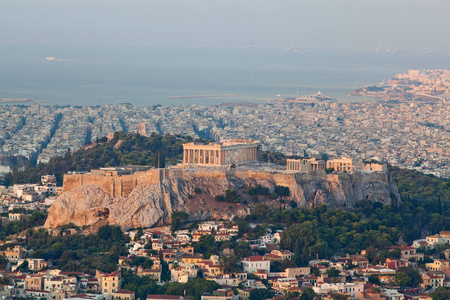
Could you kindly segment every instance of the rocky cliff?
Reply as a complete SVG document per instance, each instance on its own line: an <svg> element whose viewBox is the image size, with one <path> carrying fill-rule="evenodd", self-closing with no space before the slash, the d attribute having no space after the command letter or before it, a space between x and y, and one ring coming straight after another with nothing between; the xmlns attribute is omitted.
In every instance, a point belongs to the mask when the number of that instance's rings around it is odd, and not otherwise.
<svg viewBox="0 0 450 300"><path fill-rule="evenodd" d="M391 204L392 200L401 201L396 186L390 182L388 175L380 173L362 174L340 174L328 175L321 173L299 174L276 171L234 170L184 170L171 169L159 174L156 183L136 185L127 196L114 196L108 187L89 183L88 177L83 180L87 183L75 186L60 196L49 210L49 215L45 225L46 228L54 228L71 222L78 226L102 224L117 224L125 229L169 224L172 211L187 211L193 220L213 218L228 219L236 215L243 216L249 213L253 204L249 195L245 192L249 187L264 186L272 190L278 185L289 187L292 199L300 206L310 206L320 204L326 204L331 207L343 207L352 208L359 201L366 199L370 201ZM226 189L234 189L240 192L242 198L252 204L244 205L215 201L215 196L224 194ZM276 201L266 201L270 205L279 205Z"/></svg>

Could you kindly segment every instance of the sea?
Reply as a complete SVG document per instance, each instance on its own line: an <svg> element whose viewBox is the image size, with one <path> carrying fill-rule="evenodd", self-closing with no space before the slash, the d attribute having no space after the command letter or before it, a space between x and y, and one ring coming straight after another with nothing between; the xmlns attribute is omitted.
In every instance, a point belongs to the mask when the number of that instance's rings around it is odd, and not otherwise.
<svg viewBox="0 0 450 300"><path fill-rule="evenodd" d="M400 51L395 53L381 52L374 49L300 49L296 51L282 47L224 46L218 47L203 45L196 47L117 46L47 45L11 44L2 46L0 50L0 98L29 98L44 105L97 105L129 103L135 106L192 104L215 105L231 102L264 102L278 98L296 97L315 93L319 92L342 101L357 102L370 100L365 97L347 96L349 92L361 86L376 85L410 69L450 69L450 55L446 53L431 53L427 51ZM169 98L173 96L208 95L213 94L234 94L234 97Z"/></svg>

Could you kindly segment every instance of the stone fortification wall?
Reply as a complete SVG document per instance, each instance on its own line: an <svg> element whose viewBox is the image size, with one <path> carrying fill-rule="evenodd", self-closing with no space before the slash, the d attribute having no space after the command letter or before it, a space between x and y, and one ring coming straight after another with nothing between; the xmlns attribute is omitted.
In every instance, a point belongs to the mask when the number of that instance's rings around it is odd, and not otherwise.
<svg viewBox="0 0 450 300"><path fill-rule="evenodd" d="M185 211L189 213L192 220L209 219L230 219L236 216L245 217L255 204L240 205L215 201L215 197L224 194L227 189L242 191L242 197L247 197L246 189L260 185L268 188L272 192L277 185L289 187L290 195L289 199L297 202L298 206L312 207L323 204L333 207L353 208L358 201L365 200L390 204L394 201L401 201L397 188L389 179L389 175L382 173L326 174L322 172L298 173L244 169L153 169L143 172L137 172L132 175L110 176L87 174L65 175L64 180L64 192L50 208L45 228L55 228L63 224L73 223L81 227L86 225L117 224L125 228L149 227L169 223L173 211ZM278 206L278 200L273 200L267 204Z"/></svg>
<svg viewBox="0 0 450 300"><path fill-rule="evenodd" d="M114 176L108 176L86 173L88 174L82 174L64 175L63 186L63 192L67 192L84 185L94 185L98 186L106 193L112 197L119 196L128 196L136 187L140 186L151 185L155 183L159 183L164 173L164 169L153 169L143 172L136 172L132 175Z"/></svg>
<svg viewBox="0 0 450 300"><path fill-rule="evenodd" d="M226 188L238 188L242 186L252 186L261 185L266 186L273 191L276 185L289 187L292 199L302 205L311 205L311 203L324 203L334 206L354 206L356 202L365 199L373 201L381 201L385 203L390 203L391 194L398 194L395 186L390 183L388 174L375 172L367 174L356 173L350 174L326 174L322 172L296 173L273 171L233 169L229 170L225 169L152 169L142 172L137 172L132 175L116 176L108 176L88 174L65 175L63 191L68 192L75 188L86 185L95 185L99 187L107 194L112 197L120 196L125 197L129 195L138 187L161 183L165 180L178 183L173 186L181 185L181 189L192 190L196 187L200 187L213 196L223 194Z"/></svg>

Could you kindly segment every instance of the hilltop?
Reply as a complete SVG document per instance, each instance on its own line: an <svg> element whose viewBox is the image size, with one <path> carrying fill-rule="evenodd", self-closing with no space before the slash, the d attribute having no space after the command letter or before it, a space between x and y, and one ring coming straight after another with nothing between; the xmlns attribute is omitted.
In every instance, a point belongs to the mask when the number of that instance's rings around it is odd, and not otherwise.
<svg viewBox="0 0 450 300"><path fill-rule="evenodd" d="M5 176L7 185L22 183L38 183L42 175L55 174L59 185L63 184L63 175L70 171L87 171L104 167L127 165L144 165L157 166L159 157L160 167L167 165L174 165L182 160L182 144L193 141L191 136L150 134L149 138L138 134L126 134L122 132L115 132L111 139L103 138L87 145L75 152L67 151L65 156L52 158L49 163L34 165L28 163L24 171L16 171ZM420 172L396 167L390 167L389 172L392 182L396 185L402 198L409 197L417 200L450 201L450 180L438 178L432 175L426 175ZM282 153L262 151L261 156L261 161L268 161L281 165L285 165L287 156Z"/></svg>
<svg viewBox="0 0 450 300"><path fill-rule="evenodd" d="M23 171L16 170L12 173L6 174L5 179L8 186L16 183L38 183L42 175L53 174L56 176L58 185L62 185L63 179L63 175L70 171L75 171L80 172L103 167L111 167L123 165L149 165L157 167L159 162L161 168L168 164L175 164L182 159L182 145L193 140L191 137L178 135L162 135L153 133L148 138L137 133L131 134L127 134L123 132L115 132L110 140L105 137L87 145L72 154L69 148L64 157L53 157L49 163L34 165L28 163Z"/></svg>

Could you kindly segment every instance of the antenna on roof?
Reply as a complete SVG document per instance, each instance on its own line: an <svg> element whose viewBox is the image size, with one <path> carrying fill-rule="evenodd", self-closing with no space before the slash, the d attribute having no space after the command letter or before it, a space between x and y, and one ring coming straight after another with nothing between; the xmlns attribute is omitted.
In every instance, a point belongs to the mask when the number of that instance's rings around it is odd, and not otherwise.
<svg viewBox="0 0 450 300"><path fill-rule="evenodd" d="M298 84L297 87L297 92L296 99L300 98L298 96Z"/></svg>

